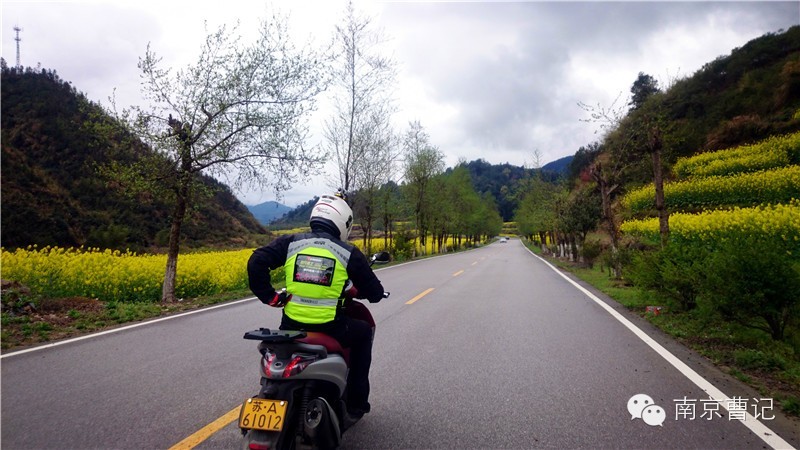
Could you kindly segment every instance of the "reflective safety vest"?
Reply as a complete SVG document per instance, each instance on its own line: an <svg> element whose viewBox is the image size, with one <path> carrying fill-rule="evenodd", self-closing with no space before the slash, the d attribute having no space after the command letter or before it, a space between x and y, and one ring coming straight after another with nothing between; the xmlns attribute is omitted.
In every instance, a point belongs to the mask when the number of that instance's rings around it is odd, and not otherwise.
<svg viewBox="0 0 800 450"><path fill-rule="evenodd" d="M286 287L288 293L292 294L291 301L284 306L284 313L292 320L307 324L320 324L329 322L335 319L344 286L348 278L347 267L351 253L350 250L328 239L320 237L303 238L290 244L285 265Z"/></svg>

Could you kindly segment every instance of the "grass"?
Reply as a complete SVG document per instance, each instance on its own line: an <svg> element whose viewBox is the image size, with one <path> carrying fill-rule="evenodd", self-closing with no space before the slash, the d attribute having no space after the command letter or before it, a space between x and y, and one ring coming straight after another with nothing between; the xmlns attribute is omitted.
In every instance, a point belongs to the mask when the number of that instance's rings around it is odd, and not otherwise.
<svg viewBox="0 0 800 450"><path fill-rule="evenodd" d="M4 350L10 350L108 329L122 324L150 319L243 298L253 295L249 290L239 290L227 293L189 299L169 304L142 302L129 303L117 302L104 302L94 299L76 297L64 299L50 299L38 297L25 298L26 303L32 303L36 308L25 312L4 309L1 315L2 333L0 333L0 347Z"/></svg>
<svg viewBox="0 0 800 450"><path fill-rule="evenodd" d="M722 320L718 315L701 307L691 311L682 311L671 309L668 300L662 299L651 293L643 291L627 283L612 279L604 268L597 265L593 268L587 268L558 258L544 257L552 264L571 273L607 295L631 311L643 316L651 323L680 342L707 358L725 372L759 391L761 395L774 398L787 415L800 416L800 331L796 330L783 342L772 340L766 333ZM647 306L665 306L661 314L656 315L647 312ZM541 256L539 247L526 244L535 252Z"/></svg>

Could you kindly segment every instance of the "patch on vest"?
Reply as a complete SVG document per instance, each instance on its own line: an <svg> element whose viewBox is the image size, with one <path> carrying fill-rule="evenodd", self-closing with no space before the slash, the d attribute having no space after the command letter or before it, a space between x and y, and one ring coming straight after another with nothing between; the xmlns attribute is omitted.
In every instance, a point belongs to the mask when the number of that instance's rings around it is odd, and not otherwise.
<svg viewBox="0 0 800 450"><path fill-rule="evenodd" d="M298 254L295 260L294 275L293 281L331 287L333 281L334 271L336 262L335 259L319 256L315 256Z"/></svg>

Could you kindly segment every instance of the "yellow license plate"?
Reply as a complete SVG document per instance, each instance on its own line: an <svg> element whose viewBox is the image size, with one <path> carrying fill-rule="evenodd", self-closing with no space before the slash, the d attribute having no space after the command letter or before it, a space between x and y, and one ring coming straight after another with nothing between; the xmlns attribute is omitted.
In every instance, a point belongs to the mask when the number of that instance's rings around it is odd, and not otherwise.
<svg viewBox="0 0 800 450"><path fill-rule="evenodd" d="M266 431L281 431L284 423L288 402L284 401L254 398L250 398L243 403L240 413L239 422L240 428L249 429L256 429Z"/></svg>

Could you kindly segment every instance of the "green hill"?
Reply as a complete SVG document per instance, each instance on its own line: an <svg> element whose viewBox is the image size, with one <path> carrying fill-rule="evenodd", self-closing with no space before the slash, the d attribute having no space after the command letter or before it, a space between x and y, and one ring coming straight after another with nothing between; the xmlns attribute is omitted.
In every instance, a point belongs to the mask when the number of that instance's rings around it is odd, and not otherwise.
<svg viewBox="0 0 800 450"><path fill-rule="evenodd" d="M789 133L800 130L800 122L797 115L800 110L800 26L795 26L785 31L770 33L750 41L741 47L706 64L691 76L679 80L667 89L654 105L662 111L665 131L665 146L667 163L671 164L681 157L687 157L696 153L723 149L756 142L771 136ZM623 131L641 129L642 123L648 119L642 110L628 113Z"/></svg>
<svg viewBox="0 0 800 450"><path fill-rule="evenodd" d="M61 80L55 71L26 69L22 72L8 66L2 61L2 233L0 239L4 248L26 247L30 245L85 246L131 250L158 249L166 244L171 206L161 199L146 195L133 198L115 187L114 181L100 177L98 168L111 162L130 163L149 152L141 143L132 139L97 105L91 102L68 82ZM241 244L248 235L266 232L242 203L222 184L207 176L203 182L214 192L190 214L183 230L184 244L190 246L224 246Z"/></svg>
<svg viewBox="0 0 800 450"><path fill-rule="evenodd" d="M671 168L679 159L702 153L756 143L767 138L800 131L800 25L786 30L765 34L706 64L692 75L673 81L669 86L657 86L653 93L628 110L620 121L614 124L600 142L590 143L578 150L570 164L569 177L574 181L579 178L578 189L583 189L582 184L595 184L588 171L597 161L609 190L608 203L612 205L617 196L653 182L653 160L648 148L657 129L661 145L661 162L667 182L672 178ZM640 80L633 80L632 93L644 74L640 73Z"/></svg>
<svg viewBox="0 0 800 450"><path fill-rule="evenodd" d="M319 199L318 197L314 197L306 202L287 212L282 216L270 224L270 228L277 229L290 229L292 228L308 226L310 214L314 206Z"/></svg>

